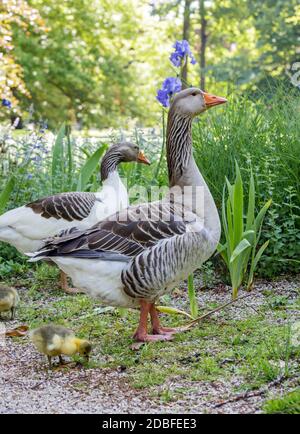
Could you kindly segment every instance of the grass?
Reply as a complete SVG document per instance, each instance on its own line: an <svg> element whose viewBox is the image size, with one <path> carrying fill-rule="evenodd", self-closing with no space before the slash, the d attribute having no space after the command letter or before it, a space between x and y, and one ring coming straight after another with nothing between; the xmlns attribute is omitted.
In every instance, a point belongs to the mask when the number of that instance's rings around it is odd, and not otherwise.
<svg viewBox="0 0 300 434"><path fill-rule="evenodd" d="M294 391L284 395L284 396L269 400L266 402L263 408L265 413L270 414L300 414L300 389Z"/></svg>
<svg viewBox="0 0 300 434"><path fill-rule="evenodd" d="M26 287L27 291L21 291L22 301L17 313L18 322L34 327L50 322L61 324L71 328L81 337L90 338L94 346L91 360L86 368L96 368L121 369L125 374L125 380L132 387L138 389L150 388L151 393L158 396L164 402L176 400L186 393L185 387L193 387L192 383L219 381L231 383L236 379L232 392L237 392L261 388L284 373L287 378L294 376L296 371L296 361L300 354L300 349L292 348L288 339L287 310L277 303L275 295L266 293L264 303L251 314L244 318L238 319L232 318L227 311L221 311L218 317L211 317L187 333L178 335L172 343L158 343L154 345L145 345L137 352L130 350L131 338L138 321L138 312L130 311L120 315L117 309L105 308L98 302L84 295L73 296L65 295L57 288L58 274L56 268L44 264L39 266L35 270L21 276L10 277L8 284ZM163 316L163 324L178 325L184 321L183 317ZM295 310L300 300L299 294L297 299L290 300L284 306ZM176 382L180 379L176 392L168 389L168 381ZM208 311L217 304L213 301L205 306ZM183 307L188 308L187 292Z"/></svg>

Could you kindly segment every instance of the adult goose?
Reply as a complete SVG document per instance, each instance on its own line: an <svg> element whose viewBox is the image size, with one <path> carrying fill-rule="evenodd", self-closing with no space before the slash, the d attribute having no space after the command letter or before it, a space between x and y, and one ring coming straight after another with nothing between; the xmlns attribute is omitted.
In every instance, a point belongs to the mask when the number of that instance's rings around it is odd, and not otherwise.
<svg viewBox="0 0 300 434"><path fill-rule="evenodd" d="M59 232L67 230L75 225L80 229L86 229L113 213L129 206L127 190L118 174L117 167L120 162L138 162L148 164L150 163L138 146L130 142L121 142L111 146L103 157L101 164L101 173L102 189L97 193L79 192L62 193L43 198L7 212L0 217L0 240L9 243L22 253L29 253L41 248L44 244L43 240L53 236ZM79 292L72 288L68 288L66 275L61 271L61 287L68 293Z"/></svg>
<svg viewBox="0 0 300 434"><path fill-rule="evenodd" d="M84 231L78 231L52 240L40 252L36 252L32 260L50 258L66 273L71 276L76 285L92 296L100 298L104 303L114 306L140 308L140 323L133 337L138 341L170 340L177 330L161 327L155 305L156 300L163 294L173 289L179 281L185 278L213 254L219 241L220 233L220 221L214 201L206 183L200 173L192 155L192 137L191 130L193 118L209 108L226 102L226 99L205 93L197 88L189 88L178 93L171 104L168 116L167 135L167 156L170 190L163 200L130 207ZM147 323L149 313L152 321L152 334L148 334Z"/></svg>

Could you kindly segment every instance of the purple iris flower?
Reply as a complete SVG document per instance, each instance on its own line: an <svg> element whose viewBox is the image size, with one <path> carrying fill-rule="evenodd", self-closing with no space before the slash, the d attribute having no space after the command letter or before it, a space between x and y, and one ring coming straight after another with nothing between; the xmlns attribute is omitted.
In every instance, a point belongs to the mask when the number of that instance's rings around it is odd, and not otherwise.
<svg viewBox="0 0 300 434"><path fill-rule="evenodd" d="M170 55L170 60L172 64L176 67L180 67L182 62L182 57L176 52L175 52Z"/></svg>
<svg viewBox="0 0 300 434"><path fill-rule="evenodd" d="M192 53L188 41L184 40L180 41L176 41L173 47L176 50L171 54L170 59L171 63L172 62L175 67L180 67L185 58L189 57L190 59L191 64L195 64L197 62L196 61Z"/></svg>
<svg viewBox="0 0 300 434"><path fill-rule="evenodd" d="M168 91L168 93L173 94L180 91L182 87L182 84L180 79L176 77L169 77L165 79L161 88Z"/></svg>
<svg viewBox="0 0 300 434"><path fill-rule="evenodd" d="M181 90L182 86L181 80L179 78L175 77L169 77L164 80L164 81L162 85L162 88L157 91L157 94L156 98L164 107L168 107L170 104L170 99L173 95Z"/></svg>
<svg viewBox="0 0 300 434"><path fill-rule="evenodd" d="M156 98L163 106L164 107L168 107L170 103L170 101L169 96L167 91L162 89L160 89L157 91L157 95Z"/></svg>
<svg viewBox="0 0 300 434"><path fill-rule="evenodd" d="M11 102L8 100L4 98L3 100L2 98L2 106L6 107L11 108Z"/></svg>

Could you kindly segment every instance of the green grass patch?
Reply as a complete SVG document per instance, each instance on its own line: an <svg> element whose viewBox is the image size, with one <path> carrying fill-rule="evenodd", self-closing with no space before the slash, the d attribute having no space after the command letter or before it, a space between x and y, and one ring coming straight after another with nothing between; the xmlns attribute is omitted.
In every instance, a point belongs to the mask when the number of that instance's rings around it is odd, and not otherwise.
<svg viewBox="0 0 300 434"><path fill-rule="evenodd" d="M265 296L265 302L248 316L242 319L233 319L230 310L225 310L217 316L208 318L189 332L177 335L172 342L148 344L135 351L130 348L133 333L138 323L138 311L130 310L123 312L109 307L105 307L98 301L82 294L74 296L66 294L58 287L59 276L56 268L43 264L21 277L11 279L9 283L25 289L20 290L21 301L17 314L18 321L32 328L47 323L57 323L73 329L79 337L90 339L93 344L92 357L86 369L92 368L121 370L123 380L133 387L139 389L147 388L151 394L158 387L163 388L159 395L160 399L166 402L177 399L183 393L180 388L191 387L192 383L218 381L230 381L234 378L240 379L233 391L249 390L259 388L283 374L289 377L295 374L295 364L300 355L300 349L291 347L289 324L284 324L288 315L282 305L279 310L270 300L270 296ZM183 317L162 315L162 324L176 326L186 322ZM173 382L179 380L181 384L178 391L169 391L168 381ZM286 304L288 308L296 308L300 298ZM205 309L216 307L217 303L209 302ZM185 305L188 309L188 298Z"/></svg>
<svg viewBox="0 0 300 434"><path fill-rule="evenodd" d="M263 411L268 414L300 414L300 388L294 391L284 395L284 396L273 399L266 401L263 407Z"/></svg>

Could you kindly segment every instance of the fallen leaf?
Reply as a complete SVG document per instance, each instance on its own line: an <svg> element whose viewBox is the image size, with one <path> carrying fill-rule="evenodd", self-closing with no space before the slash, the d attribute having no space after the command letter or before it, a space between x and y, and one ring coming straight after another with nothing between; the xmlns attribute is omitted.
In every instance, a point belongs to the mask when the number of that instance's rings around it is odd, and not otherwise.
<svg viewBox="0 0 300 434"><path fill-rule="evenodd" d="M156 306L156 309L162 313L164 313L172 315L176 315L181 314L179 315L184 315L191 319L194 319L190 314L184 311L173 307L165 306Z"/></svg>
<svg viewBox="0 0 300 434"><path fill-rule="evenodd" d="M8 337L21 337L26 335L28 331L29 327L25 325L21 325L23 326L19 326L13 329L6 330L5 335Z"/></svg>

